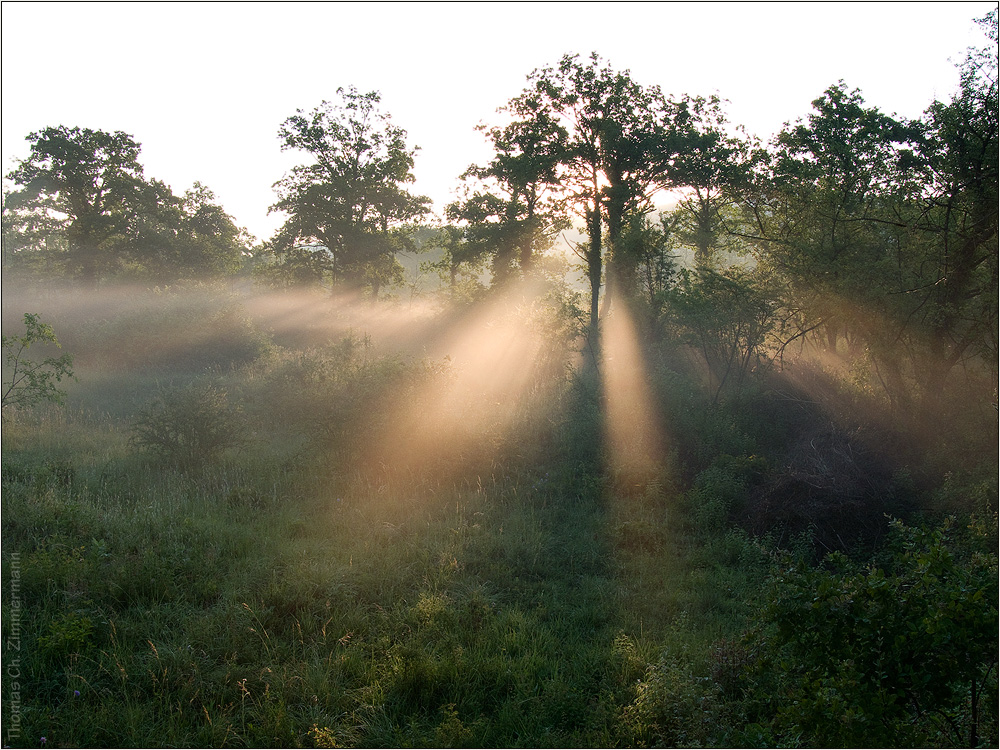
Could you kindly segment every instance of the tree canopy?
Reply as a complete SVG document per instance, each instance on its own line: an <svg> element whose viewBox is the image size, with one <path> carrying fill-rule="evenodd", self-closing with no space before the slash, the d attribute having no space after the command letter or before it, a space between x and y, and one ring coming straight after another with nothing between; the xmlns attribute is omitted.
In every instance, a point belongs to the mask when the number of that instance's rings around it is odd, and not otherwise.
<svg viewBox="0 0 1000 750"><path fill-rule="evenodd" d="M7 177L16 187L4 197L3 241L5 266L18 259L42 256L45 263L56 271L92 286L109 279L137 276L158 282L230 274L238 270L251 239L215 201L212 191L198 183L182 197L176 196L164 182L146 179L139 161L140 143L124 132L109 133L85 128L50 127L27 136L32 152Z"/></svg>
<svg viewBox="0 0 1000 750"><path fill-rule="evenodd" d="M352 87L338 89L339 103L323 102L307 114L300 109L283 123L279 131L283 150L304 151L310 158L309 162L295 167L275 185L279 198L271 210L286 213L287 219L270 244L283 265L287 265L294 278L319 282L327 278L353 286L370 288L376 297L381 286L398 282L403 274L394 254L406 247L406 225L428 213L429 198L413 195L404 187L412 182L415 150L406 145L406 131L392 123L390 116L378 109L380 95L375 91L362 94Z"/></svg>

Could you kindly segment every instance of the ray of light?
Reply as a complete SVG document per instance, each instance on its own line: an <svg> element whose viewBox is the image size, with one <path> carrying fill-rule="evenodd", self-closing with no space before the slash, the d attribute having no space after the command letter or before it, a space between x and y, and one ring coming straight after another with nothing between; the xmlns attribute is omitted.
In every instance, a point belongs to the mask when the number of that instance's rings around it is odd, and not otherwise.
<svg viewBox="0 0 1000 750"><path fill-rule="evenodd" d="M431 471L439 482L457 471L489 471L496 453L514 429L522 429L527 422L538 417L542 370L552 353L546 350L542 335L529 324L531 302L539 290L521 283L497 295L487 304L465 316L426 344L426 352L432 362L447 362L446 372L433 376L399 399L393 407L393 422L380 437L376 449L385 470L400 475Z"/></svg>
<svg viewBox="0 0 1000 750"><path fill-rule="evenodd" d="M603 322L604 328L602 340L603 350L601 366L603 405L605 412L605 452L611 473L619 482L640 489L663 473L664 436L655 402L650 389L647 371L634 323L625 306L620 304Z"/></svg>

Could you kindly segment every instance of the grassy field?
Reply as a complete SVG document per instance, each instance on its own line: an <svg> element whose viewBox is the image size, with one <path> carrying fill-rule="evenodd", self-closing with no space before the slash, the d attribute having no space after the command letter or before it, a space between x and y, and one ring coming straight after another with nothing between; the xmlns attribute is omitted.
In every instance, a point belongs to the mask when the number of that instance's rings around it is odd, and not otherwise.
<svg viewBox="0 0 1000 750"><path fill-rule="evenodd" d="M292 746L574 747L775 744L775 736L756 723L739 676L750 659L744 635L753 625L776 554L729 524L709 477L690 487L665 467L640 479L610 472L599 462L597 397L553 355L531 378L508 379L494 392L498 364L486 375L450 359L399 354L333 314L302 324L294 305L255 310L167 296L90 309L52 303L50 321L78 362L66 404L11 415L3 429L3 742L14 747ZM194 413L194 430L211 427L227 438L218 449L172 453L141 437L154 416L179 426ZM570 335L543 309L516 330L544 327L547 354L570 351ZM432 337L418 344L409 338L410 351L435 351ZM481 413L471 409L469 398L493 404ZM463 381L464 371L476 375L479 391ZM428 330L417 320L407 331Z"/></svg>

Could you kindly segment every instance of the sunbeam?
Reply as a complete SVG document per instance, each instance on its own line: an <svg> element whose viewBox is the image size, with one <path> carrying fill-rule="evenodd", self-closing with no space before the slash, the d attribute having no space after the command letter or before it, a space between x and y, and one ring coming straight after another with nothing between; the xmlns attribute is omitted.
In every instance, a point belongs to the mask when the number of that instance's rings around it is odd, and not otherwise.
<svg viewBox="0 0 1000 750"><path fill-rule="evenodd" d="M646 368L633 321L624 305L620 305L603 321L602 392L605 415L605 447L610 470L619 480L627 485L642 487L662 472L664 438L655 403L651 394Z"/></svg>
<svg viewBox="0 0 1000 750"><path fill-rule="evenodd" d="M487 471L515 425L538 417L544 395L539 392L542 370L552 364L553 352L545 348L541 332L532 327L531 312L541 289L533 283L515 284L426 343L425 353L430 363L444 363L445 371L430 374L415 391L401 396L394 407L392 423L376 442L375 452L385 472L397 475L424 472L432 466L437 480L460 468Z"/></svg>

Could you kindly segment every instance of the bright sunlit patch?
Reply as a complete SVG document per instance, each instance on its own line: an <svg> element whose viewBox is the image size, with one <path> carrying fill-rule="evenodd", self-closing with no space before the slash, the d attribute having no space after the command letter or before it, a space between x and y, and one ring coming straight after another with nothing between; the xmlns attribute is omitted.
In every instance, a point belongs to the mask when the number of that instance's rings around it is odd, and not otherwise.
<svg viewBox="0 0 1000 750"><path fill-rule="evenodd" d="M606 421L605 446L612 473L629 484L643 486L658 475L662 468L663 436L648 383L648 377L633 321L624 305L620 305L603 320L603 355L601 365L603 396Z"/></svg>

